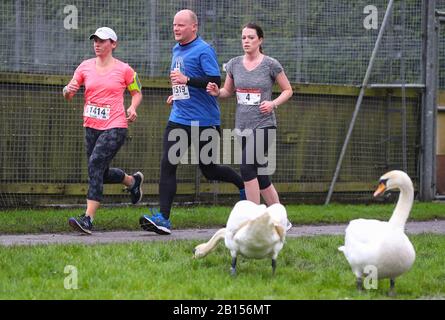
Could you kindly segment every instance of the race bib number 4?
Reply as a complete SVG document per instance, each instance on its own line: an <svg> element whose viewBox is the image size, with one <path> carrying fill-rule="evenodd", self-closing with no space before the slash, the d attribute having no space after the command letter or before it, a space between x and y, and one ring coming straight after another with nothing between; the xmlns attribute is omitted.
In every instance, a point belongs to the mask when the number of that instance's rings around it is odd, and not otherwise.
<svg viewBox="0 0 445 320"><path fill-rule="evenodd" d="M189 91L187 85L174 85L173 87L172 85L173 96L173 100L180 100L189 99L190 97Z"/></svg>
<svg viewBox="0 0 445 320"><path fill-rule="evenodd" d="M261 90L259 89L238 89L236 90L237 100L238 104L243 105L259 105L261 100Z"/></svg>
<svg viewBox="0 0 445 320"><path fill-rule="evenodd" d="M108 120L110 117L110 106L108 105L102 106L98 106L93 104L87 103L84 109L84 116L96 119L103 120Z"/></svg>

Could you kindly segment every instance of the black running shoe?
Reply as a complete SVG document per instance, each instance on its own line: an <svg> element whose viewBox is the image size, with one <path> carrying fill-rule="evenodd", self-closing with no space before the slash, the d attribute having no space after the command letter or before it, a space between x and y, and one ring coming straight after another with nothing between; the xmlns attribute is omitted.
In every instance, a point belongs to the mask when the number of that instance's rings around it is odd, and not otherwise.
<svg viewBox="0 0 445 320"><path fill-rule="evenodd" d="M144 176L141 172L137 172L133 174L134 182L134 183L132 187L126 190L130 193L131 199L132 204L136 204L140 201L141 201L143 194L142 190L142 186L144 178Z"/></svg>
<svg viewBox="0 0 445 320"><path fill-rule="evenodd" d="M92 233L92 223L89 216L84 215L82 215L77 218L73 218L73 217L68 220L69 224L74 230L85 233L91 235Z"/></svg>

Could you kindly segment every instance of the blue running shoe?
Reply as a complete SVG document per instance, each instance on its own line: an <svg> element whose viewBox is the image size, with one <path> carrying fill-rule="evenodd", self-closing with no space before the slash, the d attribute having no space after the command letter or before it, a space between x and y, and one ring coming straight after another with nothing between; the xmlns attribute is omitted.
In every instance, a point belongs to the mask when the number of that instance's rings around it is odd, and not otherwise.
<svg viewBox="0 0 445 320"><path fill-rule="evenodd" d="M240 200L247 200L245 189L241 189L239 190L240 196Z"/></svg>
<svg viewBox="0 0 445 320"><path fill-rule="evenodd" d="M155 210L150 209L151 215L147 214L140 217L139 221L141 228L147 231L154 232L161 235L167 235L171 234L171 224L169 219L164 218L164 216L159 212L153 211Z"/></svg>

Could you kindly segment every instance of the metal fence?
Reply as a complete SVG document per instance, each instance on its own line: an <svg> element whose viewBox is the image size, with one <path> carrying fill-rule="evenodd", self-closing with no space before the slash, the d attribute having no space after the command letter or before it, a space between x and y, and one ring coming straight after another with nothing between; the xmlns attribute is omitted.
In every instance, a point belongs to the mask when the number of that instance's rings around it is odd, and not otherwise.
<svg viewBox="0 0 445 320"><path fill-rule="evenodd" d="M103 1L93 0L68 2L57 0L38 0L34 1L4 0L0 5L0 21L3 39L0 48L0 71L51 74L72 74L76 66L84 59L92 56L92 45L86 38L99 26L110 25L119 36L120 46L115 53L146 77L165 77L169 70L170 62L170 51L175 42L172 36L172 20L176 11L185 7L193 9L198 15L201 35L216 48L221 64L234 56L242 54L240 43L240 32L243 25L250 21L257 21L265 31L265 41L264 46L266 53L278 59L283 65L291 82L302 83L360 84L364 74L387 4L386 0L368 1L271 1L267 0L247 1L154 1ZM372 82L391 83L400 81L401 52L403 55L407 82L413 83L420 82L421 42L421 23L422 1L396 1L390 24L379 51ZM364 11L370 4L376 11L375 26L365 19L374 11Z"/></svg>
<svg viewBox="0 0 445 320"><path fill-rule="evenodd" d="M198 14L200 35L215 47L221 67L233 56L241 55L240 34L242 25L250 21L258 22L265 31L264 52L280 61L294 87L295 96L278 110L277 171L272 178L283 198L292 201L323 202L328 189L351 117L362 80L386 9L387 1L377 0L370 5L369 1L238 1L231 0L211 1L198 0L180 1L114 1L5 0L0 3L0 25L2 32L0 53L0 207L62 203L67 204L82 203L87 189L86 158L83 143L82 112L82 95L80 91L72 103L63 100L61 90L82 60L93 56L92 45L88 37L98 26L110 26L118 33L119 45L114 55L132 66L142 78L144 100L139 109L139 120L131 126L129 138L113 163L129 172L140 170L147 176L145 201L156 201L163 128L167 121L169 110L164 101L170 91L167 78L174 41L172 34L172 20L175 12L183 8L190 8ZM379 87L367 90L335 190L333 199L339 201L370 201L372 189L380 175L390 169L401 169L406 158L408 172L416 184L419 178L422 90L415 85L422 84L422 1L396 1L371 76L371 82ZM202 180L195 165L181 165L178 171L178 201L220 201L236 193L234 187ZM232 128L234 123L234 100L221 101L223 127ZM120 203L129 201L119 186L106 186L106 202ZM394 89L394 85L407 84L407 90ZM405 151L401 147L404 137L408 143Z"/></svg>

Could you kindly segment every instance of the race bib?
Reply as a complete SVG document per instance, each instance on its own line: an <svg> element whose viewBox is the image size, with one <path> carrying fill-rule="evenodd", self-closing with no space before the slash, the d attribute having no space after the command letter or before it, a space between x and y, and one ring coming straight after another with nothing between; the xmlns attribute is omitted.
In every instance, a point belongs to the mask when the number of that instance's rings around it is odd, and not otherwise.
<svg viewBox="0 0 445 320"><path fill-rule="evenodd" d="M261 90L259 89L238 89L236 90L237 100L238 104L243 105L259 105L261 100Z"/></svg>
<svg viewBox="0 0 445 320"><path fill-rule="evenodd" d="M94 104L88 103L85 105L84 112L84 116L96 119L103 120L108 120L110 117L110 106L108 105L99 106Z"/></svg>
<svg viewBox="0 0 445 320"><path fill-rule="evenodd" d="M188 86L186 85L174 85L173 87L172 85L173 96L173 100L179 100L190 99L190 95L189 93Z"/></svg>

